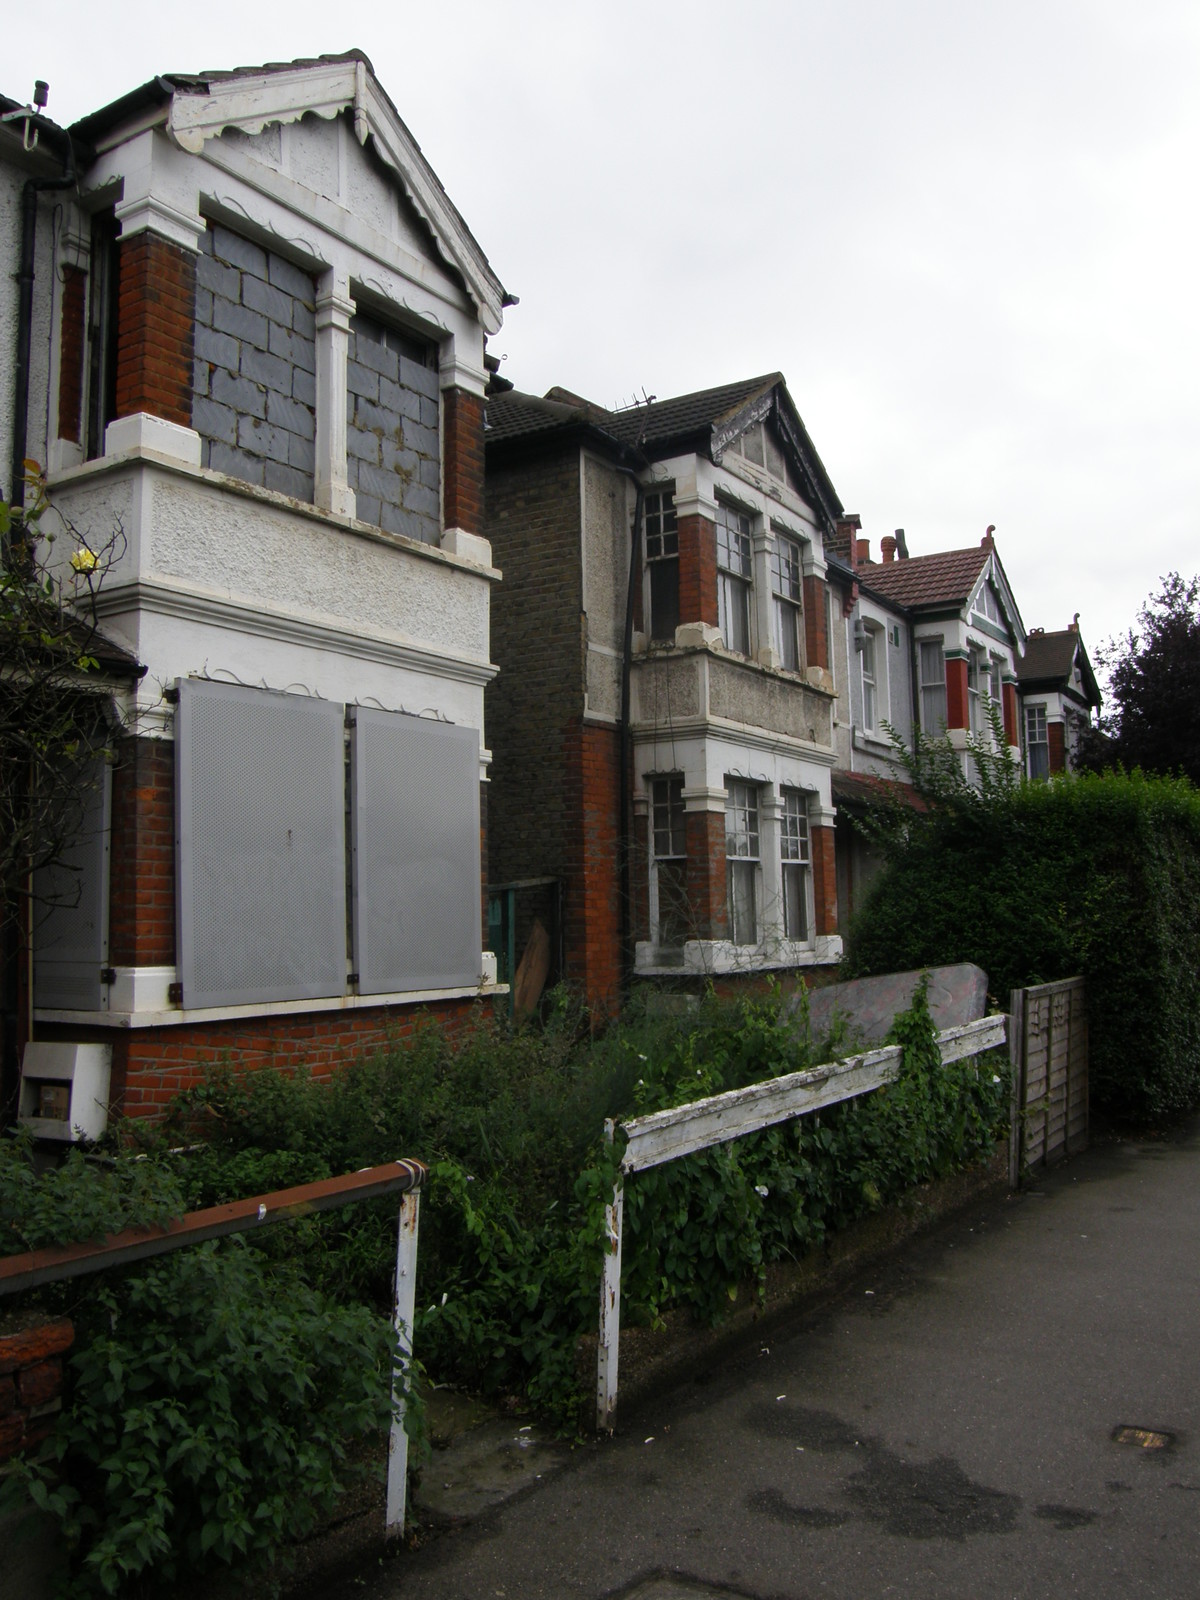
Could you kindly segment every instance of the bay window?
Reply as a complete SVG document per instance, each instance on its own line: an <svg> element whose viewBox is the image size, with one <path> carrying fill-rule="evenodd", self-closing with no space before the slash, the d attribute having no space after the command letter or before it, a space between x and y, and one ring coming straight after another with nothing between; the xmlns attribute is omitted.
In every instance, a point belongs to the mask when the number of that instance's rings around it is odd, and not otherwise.
<svg viewBox="0 0 1200 1600"><path fill-rule="evenodd" d="M801 671L802 655L801 628L802 556L800 542L776 533L771 559L775 647L782 667L789 671Z"/></svg>
<svg viewBox="0 0 1200 1600"><path fill-rule="evenodd" d="M759 809L757 789L752 783L729 779L726 792L726 848L729 937L733 943L741 945L756 944L758 936L757 897L757 879L760 861Z"/></svg>
<svg viewBox="0 0 1200 1600"><path fill-rule="evenodd" d="M717 507L718 621L723 641L729 650L748 656L751 652L750 611L752 566L752 522L750 516L720 502Z"/></svg>

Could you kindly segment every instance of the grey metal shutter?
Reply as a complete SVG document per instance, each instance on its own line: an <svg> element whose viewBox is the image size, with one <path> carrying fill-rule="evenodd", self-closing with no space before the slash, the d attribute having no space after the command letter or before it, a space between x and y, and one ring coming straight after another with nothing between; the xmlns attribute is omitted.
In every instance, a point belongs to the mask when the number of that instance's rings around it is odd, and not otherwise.
<svg viewBox="0 0 1200 1600"><path fill-rule="evenodd" d="M214 682L181 679L177 724L178 954L185 1006L196 1007L342 995L346 986L346 940L344 708L338 703Z"/></svg>
<svg viewBox="0 0 1200 1600"><path fill-rule="evenodd" d="M107 961L111 768L104 756L93 757L74 776L80 787L82 810L79 832L58 861L34 874L33 942L34 1004L39 1009L99 1010L107 1006L108 990L100 978Z"/></svg>
<svg viewBox="0 0 1200 1600"><path fill-rule="evenodd" d="M481 876L479 822L479 737L477 731L420 718L359 708L353 742L354 935L360 994L477 985L481 966Z"/></svg>

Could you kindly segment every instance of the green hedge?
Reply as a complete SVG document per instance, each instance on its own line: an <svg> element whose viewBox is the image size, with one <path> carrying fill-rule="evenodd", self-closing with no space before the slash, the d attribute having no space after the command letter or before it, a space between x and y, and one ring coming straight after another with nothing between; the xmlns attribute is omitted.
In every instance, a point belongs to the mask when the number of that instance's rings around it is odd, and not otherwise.
<svg viewBox="0 0 1200 1600"><path fill-rule="evenodd" d="M948 805L912 820L851 929L851 976L966 960L986 969L993 994L1005 1006L1011 989L1083 974L1087 981L1093 1107L1117 1118L1145 1122L1167 1119L1200 1107L1200 795L1187 781L1114 773L995 788L988 797Z"/></svg>

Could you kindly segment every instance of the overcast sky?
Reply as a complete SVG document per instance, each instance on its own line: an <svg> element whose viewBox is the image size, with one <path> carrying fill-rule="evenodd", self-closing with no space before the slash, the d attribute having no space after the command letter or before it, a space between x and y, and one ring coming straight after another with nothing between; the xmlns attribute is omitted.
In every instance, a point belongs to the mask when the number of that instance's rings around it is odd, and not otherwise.
<svg viewBox="0 0 1200 1600"><path fill-rule="evenodd" d="M51 9L27 6L6 19L1 91L25 101L37 76L51 82L50 115L66 124L155 75L362 48L507 288L521 298L491 347L518 388L540 393L556 382L609 406L781 370L842 500L872 540L904 526L912 555L977 543L989 522L1027 627L1063 628L1077 610L1088 647L1124 630L1165 571L1200 572L1200 7L1192 0L749 0L721 7L702 0L387 4L343 24L326 4L141 4L62 0Z"/></svg>

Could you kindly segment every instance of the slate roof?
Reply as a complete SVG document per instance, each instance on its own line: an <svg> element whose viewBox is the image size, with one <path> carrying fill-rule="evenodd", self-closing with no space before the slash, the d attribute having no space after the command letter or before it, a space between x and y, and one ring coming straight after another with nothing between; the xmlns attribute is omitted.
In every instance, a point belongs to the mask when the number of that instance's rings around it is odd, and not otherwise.
<svg viewBox="0 0 1200 1600"><path fill-rule="evenodd" d="M611 415L615 436L630 444L641 442L645 448L659 447L665 443L709 432L713 425L731 416L749 402L785 381L781 373L774 373L633 407Z"/></svg>
<svg viewBox="0 0 1200 1600"><path fill-rule="evenodd" d="M1101 703L1101 695L1079 633L1075 628L1049 632L1036 632L1029 635L1024 654L1017 663L1018 682L1026 691L1036 685L1053 685L1072 689L1071 677L1078 653L1085 698L1098 707Z"/></svg>
<svg viewBox="0 0 1200 1600"><path fill-rule="evenodd" d="M991 553L989 548L976 546L966 549L941 552L883 563L860 563L856 570L859 577L880 597L905 607L918 609L963 604L968 600Z"/></svg>
<svg viewBox="0 0 1200 1600"><path fill-rule="evenodd" d="M569 401L531 395L513 389L488 396L486 407L487 442L516 440L549 433L555 430L590 426L619 443L611 427L612 415L602 407L578 400Z"/></svg>

